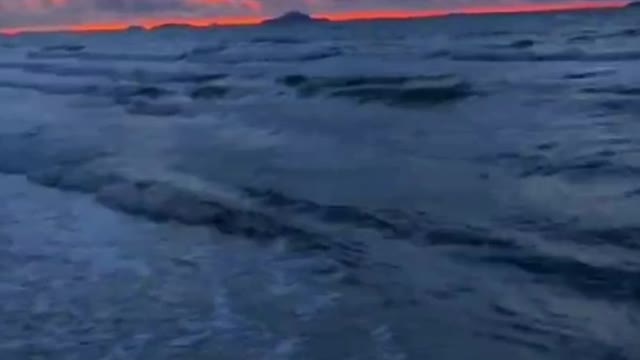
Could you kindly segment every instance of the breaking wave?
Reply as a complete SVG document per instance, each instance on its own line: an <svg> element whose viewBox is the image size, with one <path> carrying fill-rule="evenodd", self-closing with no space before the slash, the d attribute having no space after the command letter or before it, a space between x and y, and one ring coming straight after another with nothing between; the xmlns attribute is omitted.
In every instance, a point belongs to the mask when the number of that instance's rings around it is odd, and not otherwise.
<svg viewBox="0 0 640 360"><path fill-rule="evenodd" d="M133 62L156 63L171 63L182 60L186 58L186 54L182 53L176 54L160 54L150 53L146 54L140 53L106 53L86 51L84 45L55 45L53 46L47 46L37 51L32 51L27 54L27 59L40 60L73 59L77 60L102 62L106 61L115 62Z"/></svg>
<svg viewBox="0 0 640 360"><path fill-rule="evenodd" d="M489 52L483 51L456 51L452 53L451 59L455 61L499 62L533 62L556 61L609 62L618 62L640 60L640 51L633 50L613 51L589 52L579 49L568 49L570 50L549 51L545 52L541 51L493 51Z"/></svg>
<svg viewBox="0 0 640 360"><path fill-rule="evenodd" d="M73 65L46 63L27 63L5 62L0 64L0 69L10 69L21 70L27 73L38 74L45 74L63 77L101 77L113 80L117 80L160 83L192 83L205 82L222 79L228 75L224 73L212 72L166 71L152 71L135 68L129 69L124 69L113 67L92 67Z"/></svg>
<svg viewBox="0 0 640 360"><path fill-rule="evenodd" d="M632 163L626 163L618 158L618 152L612 148L611 149L598 151L588 155L578 156L565 158L552 156L542 153L536 154L514 153L509 153L501 154L494 160L500 163L508 164L512 168L519 169L519 175L523 177L545 177L560 176L577 181L590 181L597 178L618 177L629 177L634 178L640 176L640 168Z"/></svg>
<svg viewBox="0 0 640 360"><path fill-rule="evenodd" d="M278 80L282 83L293 88L302 96L324 95L334 97L350 98L362 103L378 102L393 106L406 107L414 107L429 106L461 100L477 94L469 83L457 79L450 75L407 77L310 77L302 75L289 75Z"/></svg>
<svg viewBox="0 0 640 360"><path fill-rule="evenodd" d="M271 43L264 43L260 42L254 44L229 48L228 47L220 48L215 47L209 48L197 49L186 56L186 61L194 63L220 63L235 64L261 62L288 63L309 62L322 60L341 56L344 52L341 48L334 46L318 46L313 44L308 46L293 44L282 45L289 48L285 48L277 47L273 48Z"/></svg>
<svg viewBox="0 0 640 360"><path fill-rule="evenodd" d="M514 267L538 277L543 277L545 282L567 287L575 290L582 294L591 298L602 298L619 301L636 301L640 295L640 286L637 281L640 274L640 269L632 270L625 270L618 267L609 267L592 265L575 259L539 254L540 255L529 254L516 256L494 255L488 256L483 260L490 263Z"/></svg>

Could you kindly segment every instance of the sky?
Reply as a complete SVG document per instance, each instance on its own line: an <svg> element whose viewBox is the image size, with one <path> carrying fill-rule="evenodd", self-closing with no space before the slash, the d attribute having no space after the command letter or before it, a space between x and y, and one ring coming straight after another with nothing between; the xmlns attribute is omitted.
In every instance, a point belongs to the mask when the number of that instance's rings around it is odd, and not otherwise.
<svg viewBox="0 0 640 360"><path fill-rule="evenodd" d="M7 31L61 29L95 30L121 27L130 24L136 24L148 27L169 22L185 22L200 26L211 23L228 24L254 23L266 18L276 16L290 10L297 10L338 20L379 17L397 17L437 15L453 11L480 12L541 10L550 9L578 8L623 5L627 0L427 0L0 0L0 29Z"/></svg>

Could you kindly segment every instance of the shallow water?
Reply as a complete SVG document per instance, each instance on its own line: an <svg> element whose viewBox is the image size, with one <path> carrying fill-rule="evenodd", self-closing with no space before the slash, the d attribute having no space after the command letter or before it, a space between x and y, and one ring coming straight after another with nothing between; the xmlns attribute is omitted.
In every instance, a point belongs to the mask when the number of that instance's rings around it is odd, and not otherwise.
<svg viewBox="0 0 640 360"><path fill-rule="evenodd" d="M207 31L171 30L90 35L50 34L0 38L0 118L0 294L0 354L2 358L89 359L426 359L508 358L525 359L634 359L640 356L640 260L639 126L640 104L640 35L635 12L614 11L577 14L463 17L418 21L312 25L297 27L226 28Z"/></svg>

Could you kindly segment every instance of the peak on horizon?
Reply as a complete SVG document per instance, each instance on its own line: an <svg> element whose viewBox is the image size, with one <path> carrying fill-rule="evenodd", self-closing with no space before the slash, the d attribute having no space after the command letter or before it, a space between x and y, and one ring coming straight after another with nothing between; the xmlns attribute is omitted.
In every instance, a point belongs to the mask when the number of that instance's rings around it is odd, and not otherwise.
<svg viewBox="0 0 640 360"><path fill-rule="evenodd" d="M289 24L308 23L328 21L328 19L313 16L303 12L296 10L292 10L286 12L279 16L265 20L261 23L266 24Z"/></svg>

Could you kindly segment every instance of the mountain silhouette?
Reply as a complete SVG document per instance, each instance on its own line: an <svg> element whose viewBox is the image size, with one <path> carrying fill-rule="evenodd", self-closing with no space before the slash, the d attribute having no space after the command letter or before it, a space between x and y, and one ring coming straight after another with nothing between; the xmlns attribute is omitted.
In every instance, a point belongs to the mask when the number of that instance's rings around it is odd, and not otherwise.
<svg viewBox="0 0 640 360"><path fill-rule="evenodd" d="M297 11L290 11L278 17L266 20L261 23L266 24L300 24L320 22L325 22L329 20L322 18L315 18L305 13Z"/></svg>

